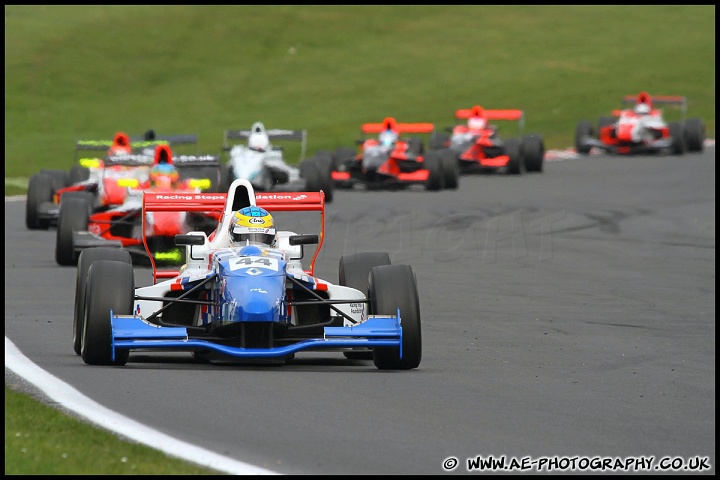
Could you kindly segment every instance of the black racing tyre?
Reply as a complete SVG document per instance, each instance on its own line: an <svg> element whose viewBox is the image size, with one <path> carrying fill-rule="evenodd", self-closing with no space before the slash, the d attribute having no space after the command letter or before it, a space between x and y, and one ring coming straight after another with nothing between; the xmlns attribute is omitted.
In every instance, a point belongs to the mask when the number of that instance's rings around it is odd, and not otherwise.
<svg viewBox="0 0 720 480"><path fill-rule="evenodd" d="M331 175L333 168L333 159L332 155L328 152L321 151L317 153L314 157L317 164L321 169L324 174Z"/></svg>
<svg viewBox="0 0 720 480"><path fill-rule="evenodd" d="M51 177L52 179L53 191L55 192L69 185L66 171L54 169L44 169L40 172Z"/></svg>
<svg viewBox="0 0 720 480"><path fill-rule="evenodd" d="M117 350L114 361L112 357L113 349L113 337L110 312L116 315L131 315L133 312L135 284L133 266L126 263L104 260L97 260L91 264L88 273L86 289L84 318L81 337L81 356L85 363L93 365L126 365L130 353L128 349Z"/></svg>
<svg viewBox="0 0 720 480"><path fill-rule="evenodd" d="M80 165L73 165L70 169L67 176L67 180L68 186L74 185L85 181L89 179L90 172L88 168Z"/></svg>
<svg viewBox="0 0 720 480"><path fill-rule="evenodd" d="M447 148L446 149L438 150L442 166L443 174L443 180L444 188L449 189L456 190L459 184L460 168L459 160L456 153Z"/></svg>
<svg viewBox="0 0 720 480"><path fill-rule="evenodd" d="M73 233L80 231L87 231L89 222L90 212L90 204L87 198L69 195L73 192L69 192L61 197L60 205L57 223L55 256L57 264L63 266L77 265L78 255L74 252Z"/></svg>
<svg viewBox="0 0 720 480"><path fill-rule="evenodd" d="M420 365L422 353L421 322L419 300L415 273L409 265L396 264L392 265L374 267L371 271L369 277L369 306L370 314L377 315L396 315L399 308L402 331L402 359L400 355L400 349L391 347L374 347L373 361L376 367L383 370L404 370L416 368Z"/></svg>
<svg viewBox="0 0 720 480"><path fill-rule="evenodd" d="M220 172L220 178L219 191L221 192L228 193L230 185L235 179L232 167L229 163L225 163L221 165Z"/></svg>
<svg viewBox="0 0 720 480"><path fill-rule="evenodd" d="M298 167L300 173L300 177L306 180L306 189L309 191L315 191L307 187L312 186L319 186L321 182L317 175L314 171L320 166L316 164L316 156L311 157L306 159L301 162Z"/></svg>
<svg viewBox="0 0 720 480"><path fill-rule="evenodd" d="M689 152L702 152L704 148L704 143L706 135L704 122L698 118L689 118L684 123L684 133L687 150Z"/></svg>
<svg viewBox="0 0 720 480"><path fill-rule="evenodd" d="M430 151L425 155L423 160L424 168L428 170L428 178L425 185L426 190L433 191L441 190L444 186L444 175L442 162L439 153L436 151Z"/></svg>
<svg viewBox="0 0 720 480"><path fill-rule="evenodd" d="M364 293L367 298L368 293L369 275L371 269L376 266L387 265L391 264L390 255L386 252L360 252L362 253L350 254L341 256L339 263L339 284L343 286L347 286L358 290Z"/></svg>
<svg viewBox="0 0 720 480"><path fill-rule="evenodd" d="M671 140L671 150L674 155L680 155L685 153L686 147L683 128L681 122L671 122L669 125L670 136Z"/></svg>
<svg viewBox="0 0 720 480"><path fill-rule="evenodd" d="M73 349L77 355L81 355L81 340L82 330L85 308L85 302L84 302L88 271L92 263L98 260L111 260L133 265L130 253L122 249L103 247L94 247L82 251L79 256L76 273L76 282L74 308L73 331Z"/></svg>
<svg viewBox="0 0 720 480"><path fill-rule="evenodd" d="M434 129L430 136L429 143L429 149L432 150L447 148L449 147L450 135L447 133L435 130Z"/></svg>
<svg viewBox="0 0 720 480"><path fill-rule="evenodd" d="M332 202L334 194L334 185L332 181L331 172L327 164L327 159L315 156L303 161L300 166L301 176L306 180L306 191L323 191L325 195L325 201L328 203Z"/></svg>
<svg viewBox="0 0 720 480"><path fill-rule="evenodd" d="M407 140L408 146L408 152L414 155L418 156L424 154L424 146L421 138L417 137L411 137Z"/></svg>
<svg viewBox="0 0 720 480"><path fill-rule="evenodd" d="M600 134L600 130L605 127L609 126L614 125L617 121L616 117L610 116L602 116L599 118L598 125L598 135Z"/></svg>
<svg viewBox="0 0 720 480"><path fill-rule="evenodd" d="M543 137L537 134L529 134L524 137L521 146L521 153L524 163L525 170L528 172L542 172L545 152Z"/></svg>
<svg viewBox="0 0 720 480"><path fill-rule="evenodd" d="M391 261L388 252L363 252L359 253L346 255L341 256L339 264L339 284L345 286L353 288L363 292L366 297L368 296L369 276L370 271L374 266L390 265ZM347 359L363 360L373 360L373 350L365 348L358 348L351 351L342 352Z"/></svg>
<svg viewBox="0 0 720 480"><path fill-rule="evenodd" d="M509 157L506 173L512 175L518 175L522 173L523 160L522 158L521 141L516 138L510 138L505 143L505 149L504 153Z"/></svg>
<svg viewBox="0 0 720 480"><path fill-rule="evenodd" d="M577 123L575 134L575 147L578 154L589 154L591 147L587 140L590 138L596 138L596 134L590 121L584 120Z"/></svg>
<svg viewBox="0 0 720 480"><path fill-rule="evenodd" d="M316 151L315 157L321 159L321 164L327 168L330 173L338 168L335 163L335 157L333 153L329 151L324 150Z"/></svg>
<svg viewBox="0 0 720 480"><path fill-rule="evenodd" d="M337 147L334 154L335 163L338 165L347 161L351 161L356 159L357 153L357 149L350 147Z"/></svg>
<svg viewBox="0 0 720 480"><path fill-rule="evenodd" d="M28 229L34 230L36 229L47 230L50 224L49 220L38 218L38 209L41 204L53 201L53 193L52 178L44 173L39 173L31 176L29 182L26 203L26 225Z"/></svg>

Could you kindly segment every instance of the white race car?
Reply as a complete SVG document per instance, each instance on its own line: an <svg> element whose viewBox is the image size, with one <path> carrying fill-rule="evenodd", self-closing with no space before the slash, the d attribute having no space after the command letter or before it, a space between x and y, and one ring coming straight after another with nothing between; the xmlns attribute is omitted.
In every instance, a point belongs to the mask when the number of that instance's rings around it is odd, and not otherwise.
<svg viewBox="0 0 720 480"><path fill-rule="evenodd" d="M307 131L303 130L266 129L262 122L255 122L250 130L225 130L223 151L229 153L229 160L222 166L221 177L221 188L224 192L234 180L240 178L249 180L255 191L270 191L280 189L284 191L324 191L328 202L332 201L333 191L333 184L330 178L330 171L317 156L306 160ZM283 148L275 143L280 141L301 142L301 151L297 166L290 165L285 161ZM232 143L238 140L247 140L247 145Z"/></svg>

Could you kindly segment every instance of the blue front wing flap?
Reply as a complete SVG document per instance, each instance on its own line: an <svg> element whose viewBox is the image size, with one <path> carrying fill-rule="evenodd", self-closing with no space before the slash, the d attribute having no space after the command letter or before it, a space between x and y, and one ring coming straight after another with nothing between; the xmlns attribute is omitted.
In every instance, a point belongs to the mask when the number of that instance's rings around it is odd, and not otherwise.
<svg viewBox="0 0 720 480"><path fill-rule="evenodd" d="M204 349L216 351L236 358L269 358L282 357L302 350L365 347L398 347L402 359L402 331L399 308L396 316L371 316L364 322L358 325L343 327L324 327L324 337L304 340L290 345L267 348L247 348L223 345L207 340L190 338L185 327L160 327L149 324L135 316L114 316L111 312L113 359L116 349L150 349L154 348L172 350Z"/></svg>

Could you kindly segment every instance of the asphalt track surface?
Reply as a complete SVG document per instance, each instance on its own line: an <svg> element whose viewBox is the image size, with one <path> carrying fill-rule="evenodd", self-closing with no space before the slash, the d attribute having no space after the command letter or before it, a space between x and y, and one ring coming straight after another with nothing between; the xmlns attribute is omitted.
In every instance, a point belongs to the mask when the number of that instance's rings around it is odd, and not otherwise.
<svg viewBox="0 0 720 480"><path fill-rule="evenodd" d="M326 241L314 273L336 283L340 255L364 251L389 251L393 263L412 264L417 276L422 314L423 358L418 370L378 371L370 361L348 360L336 352L299 354L285 366L224 366L196 364L189 354L132 353L126 367L93 367L84 364L71 347L75 268L57 266L54 260L55 231L28 231L24 224L24 201L5 202L5 301L6 381L18 381L8 370L7 338L37 366L110 411L168 436L156 440L172 450L172 438L272 472L291 474L444 474L452 456L459 462L449 473L479 473L466 462L479 456L526 462L556 461L552 473L565 473L572 458L580 466L594 459L629 461L629 470L585 469L579 473L655 473L661 459L670 458L683 467L698 458L715 471L715 148L682 156L595 156L546 163L542 174L462 176L457 191L337 191L327 210ZM136 284L148 284L148 271L137 268ZM652 457L652 463L640 470L631 462ZM675 473L694 473L699 470L669 470Z"/></svg>

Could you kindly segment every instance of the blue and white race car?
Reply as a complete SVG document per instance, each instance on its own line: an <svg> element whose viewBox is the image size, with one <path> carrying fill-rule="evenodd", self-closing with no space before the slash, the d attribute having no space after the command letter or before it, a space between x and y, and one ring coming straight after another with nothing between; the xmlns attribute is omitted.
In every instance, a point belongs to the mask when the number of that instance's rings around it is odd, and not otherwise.
<svg viewBox="0 0 720 480"><path fill-rule="evenodd" d="M188 351L198 360L221 363L285 363L297 353L308 351L340 351L348 358L371 358L377 368L403 370L418 368L422 351L420 309L415 273L410 265L392 264L386 252L367 252L342 256L339 263L339 282L333 283L314 276L314 266L324 239L325 200L322 192L255 193L248 179L236 179L227 193L161 194L144 193L143 216L160 211L218 212L222 215L217 229L209 235L200 231L176 236L176 245L186 248L187 263L178 271L162 271L153 266L153 285L135 288L133 267L128 253L118 249L94 248L83 250L78 261L72 348L89 365L125 365L132 350ZM320 233L298 234L291 231L277 231L276 246L264 248L248 243L242 246L231 246L229 227L235 212L249 206L259 206L272 213L312 212L319 217ZM304 247L317 245L309 265L303 266Z"/></svg>

